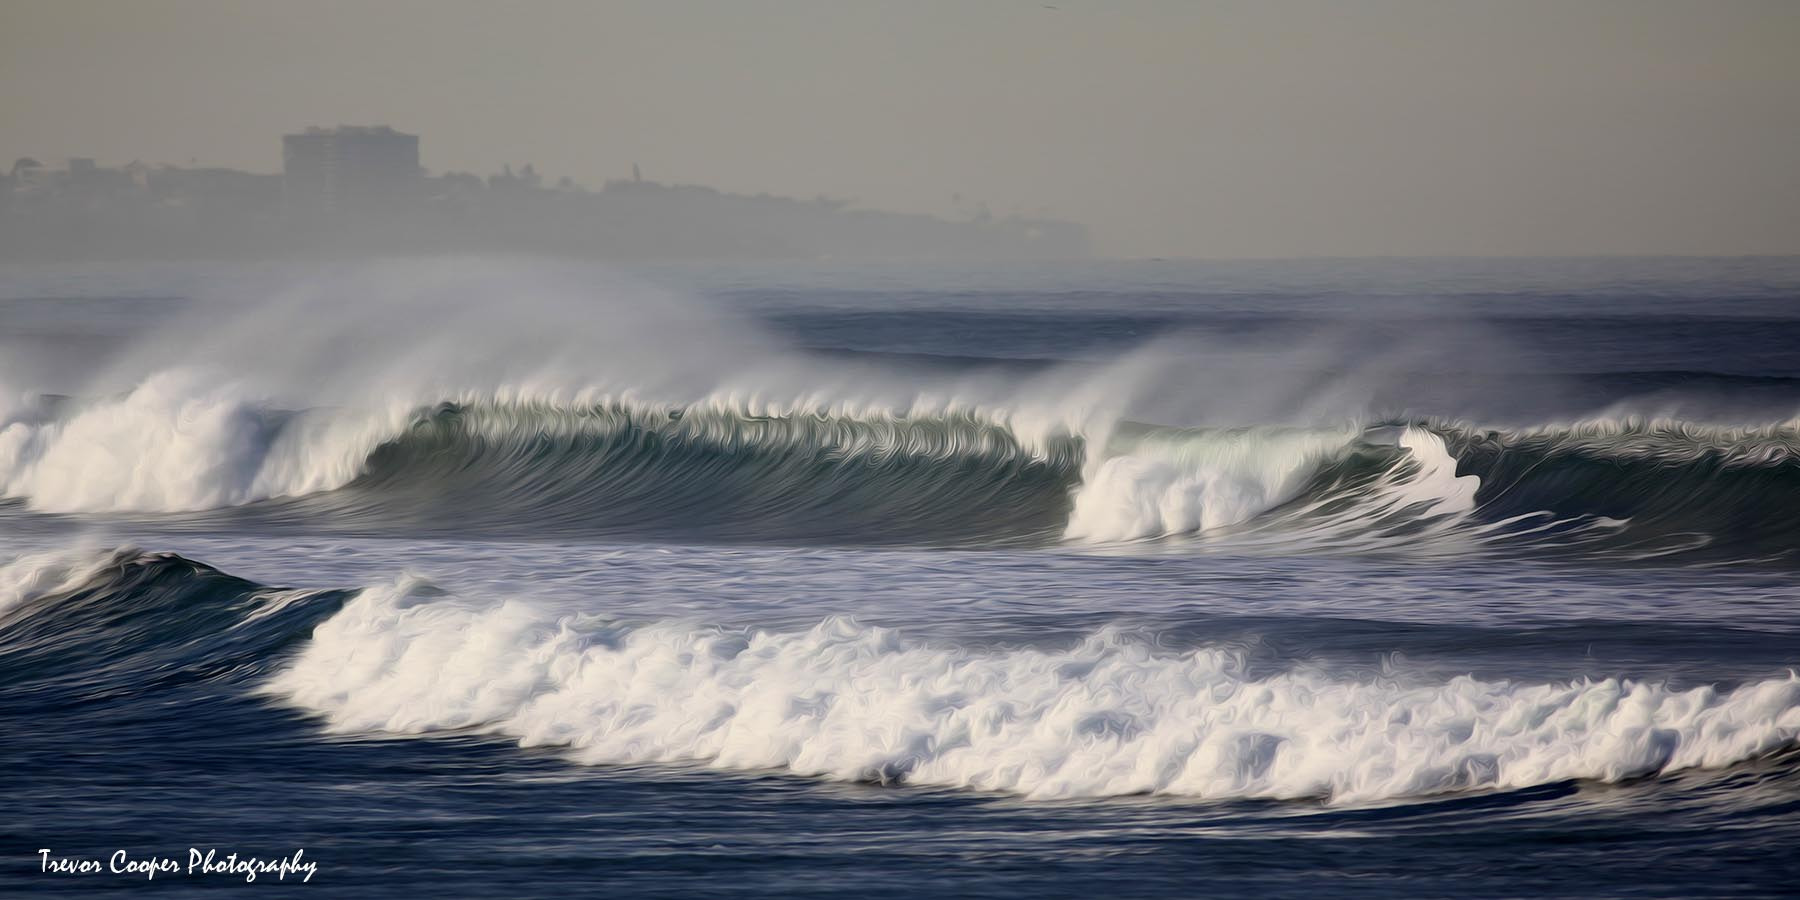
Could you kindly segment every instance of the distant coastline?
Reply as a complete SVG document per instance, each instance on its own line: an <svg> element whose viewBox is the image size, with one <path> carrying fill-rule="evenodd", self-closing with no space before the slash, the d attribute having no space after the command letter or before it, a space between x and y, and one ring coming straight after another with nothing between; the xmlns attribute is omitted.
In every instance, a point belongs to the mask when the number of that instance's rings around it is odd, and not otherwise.
<svg viewBox="0 0 1800 900"><path fill-rule="evenodd" d="M282 174L132 163L113 169L79 157L58 169L24 157L0 174L0 260L260 259L466 253L522 253L581 259L1068 259L1092 254L1087 228L1076 223L981 214L955 221L924 215L858 209L824 196L811 200L729 193L708 187L623 178L592 191L565 178L549 184L529 166L484 177L461 172L430 174L418 165L417 138L384 128L308 129L285 138Z"/></svg>

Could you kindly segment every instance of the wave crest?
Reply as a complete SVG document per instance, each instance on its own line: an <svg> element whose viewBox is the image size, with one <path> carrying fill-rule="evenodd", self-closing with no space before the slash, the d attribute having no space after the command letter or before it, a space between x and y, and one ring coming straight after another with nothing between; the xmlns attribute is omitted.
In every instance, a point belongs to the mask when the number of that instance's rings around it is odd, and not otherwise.
<svg viewBox="0 0 1800 900"><path fill-rule="evenodd" d="M0 420L0 493L40 512L172 514L322 528L560 532L716 540L934 544L1170 542L1204 547L1472 552L1499 548L1641 557L1701 552L1753 559L1790 556L1800 541L1789 512L1800 499L1800 432L1791 424L1755 428L1622 420L1501 431L1441 420L1301 427L1171 428L1125 422L1093 426L1011 411L918 401L909 409L807 402L779 405L721 395L693 404L661 404L619 396L555 401L493 393L371 410L285 410L231 388L169 373L115 399L16 404Z"/></svg>

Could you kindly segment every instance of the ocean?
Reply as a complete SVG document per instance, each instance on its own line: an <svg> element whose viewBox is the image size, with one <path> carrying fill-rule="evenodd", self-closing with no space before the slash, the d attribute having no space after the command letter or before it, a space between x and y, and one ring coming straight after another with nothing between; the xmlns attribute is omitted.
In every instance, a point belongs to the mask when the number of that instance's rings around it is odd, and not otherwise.
<svg viewBox="0 0 1800 900"><path fill-rule="evenodd" d="M195 894L296 882L340 896L1787 896L1800 868L1800 259L1129 261L965 265L715 263L603 266L519 259L6 266L0 281L0 895Z"/></svg>

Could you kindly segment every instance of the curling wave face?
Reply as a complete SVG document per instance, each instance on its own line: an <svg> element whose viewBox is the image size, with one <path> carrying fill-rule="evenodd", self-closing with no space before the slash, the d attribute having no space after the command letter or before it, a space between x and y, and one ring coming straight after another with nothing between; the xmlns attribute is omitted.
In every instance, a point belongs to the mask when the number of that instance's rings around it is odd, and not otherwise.
<svg viewBox="0 0 1800 900"><path fill-rule="evenodd" d="M1704 553L1740 558L1787 558L1800 538L1788 512L1800 498L1800 433L1791 425L1729 427L1670 421L1604 421L1501 431L1434 419L1301 427L1173 428L922 402L908 408L816 403L773 404L723 397L676 405L619 397L540 400L488 393L427 405L397 402L378 410L284 410L231 388L166 373L117 398L89 403L39 398L0 411L0 494L41 513L178 515L176 520L374 530L576 533L744 541L959 544L1172 542L1178 546L1464 553L1516 548L1643 557Z"/></svg>

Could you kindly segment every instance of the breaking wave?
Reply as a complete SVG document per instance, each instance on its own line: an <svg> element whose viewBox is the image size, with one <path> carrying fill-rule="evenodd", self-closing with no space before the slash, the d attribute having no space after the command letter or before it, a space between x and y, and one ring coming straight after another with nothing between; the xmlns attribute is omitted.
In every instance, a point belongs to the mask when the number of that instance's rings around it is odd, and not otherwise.
<svg viewBox="0 0 1800 900"><path fill-rule="evenodd" d="M925 402L906 408L814 403L774 404L721 397L676 406L620 397L538 400L506 395L467 396L436 404L397 403L377 411L319 408L294 411L166 374L121 397L89 403L41 398L0 411L0 494L44 514L126 514L327 528L607 534L720 540L939 544L1164 542L1186 547L1481 550L1503 547L1656 556L1703 552L1754 558L1789 556L1800 542L1790 511L1800 500L1800 433L1791 424L1730 428L1677 421L1611 420L1503 431L1432 419L1299 427L1173 428Z"/></svg>
<svg viewBox="0 0 1800 900"><path fill-rule="evenodd" d="M355 735L493 734L592 764L675 763L733 770L773 769L833 779L1007 792L1038 799L1154 794L1211 799L1299 797L1351 804L1584 780L1611 782L1696 768L1723 767L1792 750L1800 738L1800 676L1792 674L1728 686L1678 687L1640 680L1512 681L1334 669L1296 658L1279 667L1251 666L1230 646L1175 647L1113 626L1043 646L989 646L925 640L842 617L788 629L731 627L559 612L519 599L469 599L410 577L352 592L274 590L173 555L122 551L31 556L0 566L0 705L111 701L201 681L299 709L333 732Z"/></svg>
<svg viewBox="0 0 1800 900"><path fill-rule="evenodd" d="M1114 629L1102 629L1067 647L983 650L917 642L896 631L834 617L801 631L748 630L549 615L524 602L460 605L419 581L366 589L318 627L292 663L269 682L267 691L320 715L335 731L410 734L470 730L506 735L525 746L558 747L587 764L695 762L726 769L778 769L827 778L1011 792L1039 799L1154 794L1207 798L1321 798L1338 803L1383 800L1475 789L1508 789L1575 779L1614 781L1698 767L1724 766L1788 748L1800 733L1800 675L1719 690L1620 680L1532 683L1455 678L1446 682L1406 683L1297 668L1252 676L1232 651L1210 647L1177 653Z"/></svg>

